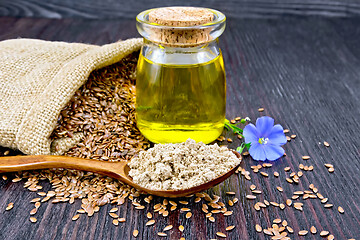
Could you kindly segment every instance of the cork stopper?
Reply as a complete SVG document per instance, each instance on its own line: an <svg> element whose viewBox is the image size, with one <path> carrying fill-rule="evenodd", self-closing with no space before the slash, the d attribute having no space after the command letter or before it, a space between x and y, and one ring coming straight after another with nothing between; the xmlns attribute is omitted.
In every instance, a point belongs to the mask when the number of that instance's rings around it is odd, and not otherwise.
<svg viewBox="0 0 360 240"><path fill-rule="evenodd" d="M163 8L158 8L149 12L149 22L167 27L162 28L158 28L154 30L150 40L170 46L194 46L208 42L212 40L210 33L211 29L207 28L195 27L207 23L211 23L214 19L214 13L205 8L187 7L167 7Z"/></svg>

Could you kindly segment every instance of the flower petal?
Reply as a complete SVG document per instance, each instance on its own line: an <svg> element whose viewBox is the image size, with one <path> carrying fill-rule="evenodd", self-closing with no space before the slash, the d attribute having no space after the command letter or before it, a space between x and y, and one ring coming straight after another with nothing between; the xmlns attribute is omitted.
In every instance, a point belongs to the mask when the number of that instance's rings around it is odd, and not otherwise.
<svg viewBox="0 0 360 240"><path fill-rule="evenodd" d="M285 152L283 148L277 145L270 144L266 144L265 146L264 144L264 151L267 159L271 161L273 161L279 158L284 155L284 151Z"/></svg>
<svg viewBox="0 0 360 240"><path fill-rule="evenodd" d="M250 123L243 129L243 135L245 139L245 143L254 143L258 142L259 138L260 137L257 129L254 125Z"/></svg>
<svg viewBox="0 0 360 240"><path fill-rule="evenodd" d="M260 135L259 137L264 137L264 138L268 137L268 133L269 134L271 130L274 125L274 119L270 117L266 116L265 116L258 118L256 122L256 127Z"/></svg>
<svg viewBox="0 0 360 240"><path fill-rule="evenodd" d="M281 145L283 145L287 143L287 140L285 135L283 131L283 127L281 125L277 124L271 130L268 136L269 142L268 144Z"/></svg>
<svg viewBox="0 0 360 240"><path fill-rule="evenodd" d="M250 154L254 160L259 160L264 161L266 160L266 156L263 145L256 142L257 143L251 144L249 151Z"/></svg>

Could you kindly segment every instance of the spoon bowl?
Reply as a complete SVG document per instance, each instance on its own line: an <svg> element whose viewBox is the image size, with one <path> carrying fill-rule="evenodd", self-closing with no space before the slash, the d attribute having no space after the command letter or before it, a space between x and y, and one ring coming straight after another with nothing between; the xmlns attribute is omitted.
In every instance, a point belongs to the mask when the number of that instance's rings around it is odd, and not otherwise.
<svg viewBox="0 0 360 240"><path fill-rule="evenodd" d="M134 182L132 178L129 175L130 167L127 165L128 161L111 162L88 159L63 156L47 155L28 155L26 156L8 156L0 158L0 173L9 172L55 168L62 168L86 171L97 173L117 179L137 189L153 195L164 197L173 198L181 197L190 195L194 193L203 191L222 182L234 173L240 164L236 166L227 172L210 181L200 185L186 189L178 190L157 190L144 188ZM241 159L241 155L237 152L233 151L236 156Z"/></svg>

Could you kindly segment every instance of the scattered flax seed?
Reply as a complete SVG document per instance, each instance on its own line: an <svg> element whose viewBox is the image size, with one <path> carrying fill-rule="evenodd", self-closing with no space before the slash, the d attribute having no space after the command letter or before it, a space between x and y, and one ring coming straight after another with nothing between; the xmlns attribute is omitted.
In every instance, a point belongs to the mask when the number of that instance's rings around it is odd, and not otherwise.
<svg viewBox="0 0 360 240"><path fill-rule="evenodd" d="M223 215L225 216L229 216L233 214L233 211L226 211Z"/></svg>
<svg viewBox="0 0 360 240"><path fill-rule="evenodd" d="M325 147L329 147L330 145L328 142L324 141L323 143Z"/></svg>
<svg viewBox="0 0 360 240"><path fill-rule="evenodd" d="M257 194L261 194L263 192L259 190L253 190L252 193Z"/></svg>
<svg viewBox="0 0 360 240"><path fill-rule="evenodd" d="M301 236L303 236L307 235L308 231L306 230L301 230L301 232L300 230L298 234Z"/></svg>
<svg viewBox="0 0 360 240"><path fill-rule="evenodd" d="M242 155L244 156L248 156L249 154L249 152L245 151L247 152L243 152Z"/></svg>
<svg viewBox="0 0 360 240"><path fill-rule="evenodd" d="M283 188L279 186L278 185L277 189L279 192L283 192Z"/></svg>
<svg viewBox="0 0 360 240"><path fill-rule="evenodd" d="M246 197L247 199L252 200L256 199L256 196L254 195L246 195Z"/></svg>
<svg viewBox="0 0 360 240"><path fill-rule="evenodd" d="M270 204L276 207L279 207L279 204L276 202L270 202Z"/></svg>
<svg viewBox="0 0 360 240"><path fill-rule="evenodd" d="M256 188L256 186L255 185L251 185L250 188L250 190L255 190Z"/></svg>
<svg viewBox="0 0 360 240"><path fill-rule="evenodd" d="M35 208L30 211L30 215L35 215L36 214L38 209L36 208Z"/></svg>
<svg viewBox="0 0 360 240"><path fill-rule="evenodd" d="M229 206L233 206L234 204L235 203L231 200L229 200L228 203Z"/></svg>
<svg viewBox="0 0 360 240"><path fill-rule="evenodd" d="M136 238L138 236L139 232L138 230L134 230L133 232L133 236Z"/></svg>
<svg viewBox="0 0 360 240"><path fill-rule="evenodd" d="M275 171L274 174L275 177L279 177L279 173Z"/></svg>
<svg viewBox="0 0 360 240"><path fill-rule="evenodd" d="M297 135L294 134L290 136L292 137L290 138L295 139Z"/></svg>
<svg viewBox="0 0 360 240"><path fill-rule="evenodd" d="M294 233L294 231L291 227L287 226L286 227L287 231L290 233Z"/></svg>
<svg viewBox="0 0 360 240"><path fill-rule="evenodd" d="M6 210L7 211L11 210L14 206L14 203L11 202L7 205Z"/></svg>
<svg viewBox="0 0 360 240"><path fill-rule="evenodd" d="M184 231L184 226L182 225L179 226L179 231L182 232Z"/></svg>
<svg viewBox="0 0 360 240"><path fill-rule="evenodd" d="M308 169L310 171L312 171L314 169L313 165L310 165Z"/></svg>
<svg viewBox="0 0 360 240"><path fill-rule="evenodd" d="M312 234L316 234L317 233L317 229L313 226L311 226L310 231Z"/></svg>
<svg viewBox="0 0 360 240"><path fill-rule="evenodd" d="M286 205L289 206L293 205L292 204L292 200L291 199L287 199L286 201Z"/></svg>
<svg viewBox="0 0 360 240"><path fill-rule="evenodd" d="M198 197L194 199L194 202L197 203L201 201L201 199L202 198Z"/></svg>
<svg viewBox="0 0 360 240"><path fill-rule="evenodd" d="M285 133L289 133L291 131L288 129L284 129L283 132Z"/></svg>
<svg viewBox="0 0 360 240"><path fill-rule="evenodd" d="M225 238L227 237L226 234L225 234L221 232L217 232L216 235L220 237Z"/></svg>
<svg viewBox="0 0 360 240"><path fill-rule="evenodd" d="M35 208L39 208L41 204L40 202L36 202L35 204Z"/></svg>
<svg viewBox="0 0 360 240"><path fill-rule="evenodd" d="M215 218L213 217L209 217L208 220L212 222L215 222Z"/></svg>
<svg viewBox="0 0 360 240"><path fill-rule="evenodd" d="M335 169L334 168L330 168L327 170L331 173L333 173Z"/></svg>
<svg viewBox="0 0 360 240"><path fill-rule="evenodd" d="M263 108L260 108L259 107L258 112L262 112L266 109Z"/></svg>
<svg viewBox="0 0 360 240"><path fill-rule="evenodd" d="M22 180L22 178L15 178L11 180L13 181L11 182L15 182L13 183L18 182Z"/></svg>
<svg viewBox="0 0 360 240"><path fill-rule="evenodd" d="M114 212L118 211L118 208L112 208L109 212L113 213Z"/></svg>
<svg viewBox="0 0 360 240"><path fill-rule="evenodd" d="M116 226L118 226L119 225L119 221L117 219L113 219L112 223Z"/></svg>
<svg viewBox="0 0 360 240"><path fill-rule="evenodd" d="M267 235L273 236L271 235L273 235L272 231L271 231L267 229L263 229L263 232Z"/></svg>
<svg viewBox="0 0 360 240"><path fill-rule="evenodd" d="M226 229L226 231L230 231L234 229L236 227L234 225L226 227L225 231Z"/></svg>
<svg viewBox="0 0 360 240"><path fill-rule="evenodd" d="M295 191L294 194L297 195L303 195L305 193L302 191Z"/></svg>
<svg viewBox="0 0 360 240"><path fill-rule="evenodd" d="M127 221L126 220L125 218L124 218L118 218L118 221L122 223Z"/></svg>
<svg viewBox="0 0 360 240"><path fill-rule="evenodd" d="M146 226L150 226L154 224L155 222L155 220L149 220L146 224Z"/></svg>
<svg viewBox="0 0 360 240"><path fill-rule="evenodd" d="M302 156L302 159L305 160L309 160L310 158L310 156L306 155Z"/></svg>
<svg viewBox="0 0 360 240"><path fill-rule="evenodd" d="M178 202L184 205L188 205L190 203L187 201L180 201Z"/></svg>
<svg viewBox="0 0 360 240"><path fill-rule="evenodd" d="M120 217L116 214L112 212L110 212L109 215L113 218L118 218Z"/></svg>
<svg viewBox="0 0 360 240"><path fill-rule="evenodd" d="M226 192L226 194L231 195L235 195L235 192Z"/></svg>
<svg viewBox="0 0 360 240"><path fill-rule="evenodd" d="M37 221L38 220L34 217L30 217L30 221L33 223L36 223Z"/></svg>
<svg viewBox="0 0 360 240"><path fill-rule="evenodd" d="M291 140L292 139L288 136L286 136L287 141L290 142Z"/></svg>
<svg viewBox="0 0 360 240"><path fill-rule="evenodd" d="M186 218L188 219L191 218L192 214L193 213L189 212L186 214Z"/></svg>
<svg viewBox="0 0 360 240"><path fill-rule="evenodd" d="M286 181L290 183L293 183L293 180L289 178L286 178Z"/></svg>
<svg viewBox="0 0 360 240"><path fill-rule="evenodd" d="M238 198L235 197L232 201L234 205L235 204L238 202Z"/></svg>
<svg viewBox="0 0 360 240"><path fill-rule="evenodd" d="M237 122L235 121L237 120L233 119L229 121L231 122L229 123L235 124Z"/></svg>
<svg viewBox="0 0 360 240"><path fill-rule="evenodd" d="M152 218L152 215L149 211L147 214L147 218L150 219Z"/></svg>
<svg viewBox="0 0 360 240"><path fill-rule="evenodd" d="M325 204L324 207L327 208L332 208L333 206L333 204Z"/></svg>
<svg viewBox="0 0 360 240"><path fill-rule="evenodd" d="M5 175L2 175L2 179L5 181L9 178Z"/></svg>
<svg viewBox="0 0 360 240"><path fill-rule="evenodd" d="M264 172L260 172L261 175L265 177L268 177L268 174Z"/></svg>
<svg viewBox="0 0 360 240"><path fill-rule="evenodd" d="M279 206L281 210L285 209L285 205L282 203L280 203Z"/></svg>
<svg viewBox="0 0 360 240"><path fill-rule="evenodd" d="M173 225L170 225L166 226L163 230L164 232L172 229L173 227Z"/></svg>
<svg viewBox="0 0 360 240"><path fill-rule="evenodd" d="M262 232L262 227L258 224L257 225L256 223L255 228L257 232Z"/></svg>
<svg viewBox="0 0 360 240"><path fill-rule="evenodd" d="M176 210L177 207L175 206L171 206L170 210L172 211Z"/></svg>
<svg viewBox="0 0 360 240"><path fill-rule="evenodd" d="M326 238L329 240L334 240L334 236L332 235L330 235Z"/></svg>
<svg viewBox="0 0 360 240"><path fill-rule="evenodd" d="M323 204L327 202L328 200L328 198L324 198L321 200L321 204L322 202Z"/></svg>
<svg viewBox="0 0 360 240"><path fill-rule="evenodd" d="M191 211L190 210L190 208L181 208L180 211L185 212Z"/></svg>
<svg viewBox="0 0 360 240"><path fill-rule="evenodd" d="M334 166L331 164L326 163L325 165L324 163L325 167L329 168L333 168Z"/></svg>
<svg viewBox="0 0 360 240"><path fill-rule="evenodd" d="M282 222L282 220L280 219L274 219L273 222L274 223L278 224Z"/></svg>
<svg viewBox="0 0 360 240"><path fill-rule="evenodd" d="M81 215L77 214L72 217L72 221L77 221L75 220L79 219L80 216Z"/></svg>
<svg viewBox="0 0 360 240"><path fill-rule="evenodd" d="M38 202L42 199L40 198L35 198L30 201L32 203Z"/></svg>
<svg viewBox="0 0 360 240"><path fill-rule="evenodd" d="M321 231L320 234L321 237L324 237L328 235L329 233L329 231Z"/></svg>
<svg viewBox="0 0 360 240"><path fill-rule="evenodd" d="M285 171L287 172L290 171L291 168L289 167L285 167L284 170Z"/></svg>
<svg viewBox="0 0 360 240"><path fill-rule="evenodd" d="M157 232L158 236L165 237L167 236L167 234L163 232L158 232L158 234Z"/></svg>
<svg viewBox="0 0 360 240"><path fill-rule="evenodd" d="M339 213L343 213L342 214L344 213L344 209L340 206L338 208Z"/></svg>
<svg viewBox="0 0 360 240"><path fill-rule="evenodd" d="M234 141L230 138L227 138L227 142L232 143Z"/></svg>
<svg viewBox="0 0 360 240"><path fill-rule="evenodd" d="M272 165L271 163L263 163L263 165L261 166L269 168L273 166Z"/></svg>

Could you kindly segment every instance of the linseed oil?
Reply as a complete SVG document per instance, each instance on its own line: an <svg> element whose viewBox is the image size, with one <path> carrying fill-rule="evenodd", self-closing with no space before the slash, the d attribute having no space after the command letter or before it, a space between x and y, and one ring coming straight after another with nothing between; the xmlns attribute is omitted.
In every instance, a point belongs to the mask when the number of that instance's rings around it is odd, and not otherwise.
<svg viewBox="0 0 360 240"><path fill-rule="evenodd" d="M137 126L141 132L146 138L155 143L170 143L183 142L190 138L198 142L210 143L216 139L221 133L224 127L226 99L226 91L225 74L223 60L221 51L217 56L209 61L199 63L179 64L174 63L174 61L166 61L166 63L158 63L150 60L140 53L137 70L136 99Z"/></svg>

